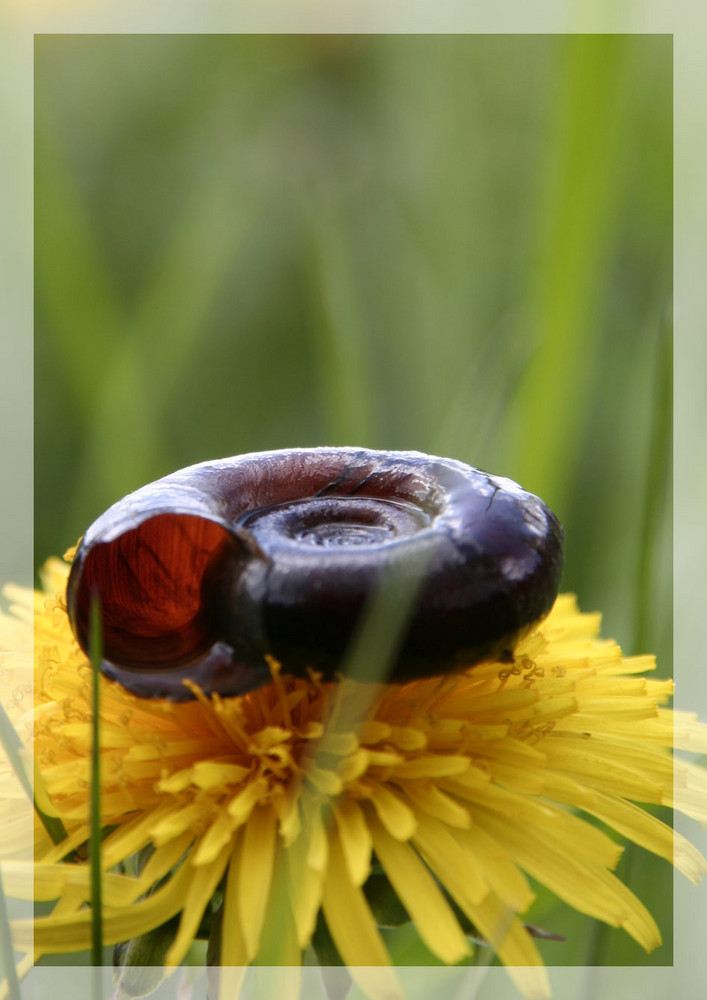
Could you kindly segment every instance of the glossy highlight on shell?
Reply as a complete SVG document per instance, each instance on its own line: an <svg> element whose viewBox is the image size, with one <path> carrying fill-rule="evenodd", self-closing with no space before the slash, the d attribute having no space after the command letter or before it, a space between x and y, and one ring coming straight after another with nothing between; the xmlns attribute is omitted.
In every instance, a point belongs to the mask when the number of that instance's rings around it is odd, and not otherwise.
<svg viewBox="0 0 707 1000"><path fill-rule="evenodd" d="M191 681L208 694L239 695L271 682L268 655L281 663L284 672L304 677L313 668L327 680L336 679L372 598L386 587L413 584L409 609L385 679L400 682L456 671L490 658L511 659L514 643L550 610L557 593L562 565L563 531L556 517L541 500L506 478L492 476L457 461L413 452L390 452L351 448L310 448L255 453L191 466L150 484L119 500L91 525L77 550L68 583L67 600L73 631L84 650L88 650L91 604L95 597L100 606L104 673L138 696L183 700L194 696L183 681Z"/></svg>

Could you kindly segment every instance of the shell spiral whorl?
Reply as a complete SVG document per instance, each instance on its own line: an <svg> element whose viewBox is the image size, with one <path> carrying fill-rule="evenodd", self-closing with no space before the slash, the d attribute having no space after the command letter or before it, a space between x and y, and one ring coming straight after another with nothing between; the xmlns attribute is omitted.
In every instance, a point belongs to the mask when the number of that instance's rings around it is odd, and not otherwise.
<svg viewBox="0 0 707 1000"><path fill-rule="evenodd" d="M182 681L190 679L207 693L239 695L270 682L266 653L282 663L284 672L304 677L309 667L319 670L327 681L335 678L366 605L381 586L416 578L415 594L387 678L401 682L461 669L491 657L508 657L516 640L549 611L556 595L562 566L563 529L546 504L508 479L491 476L456 461L412 452L389 452L350 448L312 448L257 453L191 466L146 486L118 501L91 525L78 548L69 579L66 603L77 639L86 651L92 598L100 599L104 673L137 695L182 700L193 696Z"/></svg>

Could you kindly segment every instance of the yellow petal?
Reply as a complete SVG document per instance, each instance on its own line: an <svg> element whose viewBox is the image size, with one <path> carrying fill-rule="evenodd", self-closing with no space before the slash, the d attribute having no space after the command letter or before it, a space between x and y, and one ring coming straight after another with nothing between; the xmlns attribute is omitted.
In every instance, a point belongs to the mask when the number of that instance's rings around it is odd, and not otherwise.
<svg viewBox="0 0 707 1000"><path fill-rule="evenodd" d="M405 782L404 791L406 795L414 805L416 813L421 810L438 819L450 826L466 829L470 826L471 822L468 809L441 789L438 785L432 782L419 783Z"/></svg>
<svg viewBox="0 0 707 1000"><path fill-rule="evenodd" d="M107 869L112 867L138 851L151 841L154 829L160 821L175 812L175 807L172 801L168 800L158 807L138 815L135 819L122 824L102 841L101 848L101 862ZM88 838L88 827L85 827L86 833L84 840Z"/></svg>
<svg viewBox="0 0 707 1000"><path fill-rule="evenodd" d="M237 784L246 779L250 773L250 768L228 762L222 762L215 760L201 760L196 763L192 772L192 780L197 787L207 790L213 788L223 789L227 786Z"/></svg>
<svg viewBox="0 0 707 1000"><path fill-rule="evenodd" d="M389 738L392 730L392 728L389 724L379 720L370 719L361 721L357 728L357 733L358 739L361 744L375 744Z"/></svg>
<svg viewBox="0 0 707 1000"><path fill-rule="evenodd" d="M671 862L695 884L707 873L707 862L696 848L669 826L633 803L595 791L583 796L580 789L559 783L560 776L555 775L552 782L548 781L548 791L555 799L579 806L634 842Z"/></svg>
<svg viewBox="0 0 707 1000"><path fill-rule="evenodd" d="M324 795L333 796L340 794L343 788L343 783L340 777L335 771L323 768L319 766L312 761L309 761L304 770L304 778L310 782L317 790L321 791Z"/></svg>
<svg viewBox="0 0 707 1000"><path fill-rule="evenodd" d="M621 659L616 663L602 669L602 674L608 676L619 674L637 674L656 669L656 664L655 657L651 655L638 655Z"/></svg>
<svg viewBox="0 0 707 1000"><path fill-rule="evenodd" d="M566 849L563 841L558 841L547 833L534 836L528 830L515 827L479 808L475 814L475 821L485 830L505 845L511 856L527 872L576 909L616 926L626 924L633 915L644 911L638 900L619 891L620 881L598 865L580 861Z"/></svg>
<svg viewBox="0 0 707 1000"><path fill-rule="evenodd" d="M695 713L659 709L659 717L670 734L670 740L668 744L683 749L702 754L707 754L707 725L699 722Z"/></svg>
<svg viewBox="0 0 707 1000"><path fill-rule="evenodd" d="M103 939L105 944L115 944L143 934L168 920L183 908L186 891L192 880L193 869L184 863L167 884L145 899L137 901L126 907L103 909ZM28 951L33 948L40 953L63 953L85 950L90 947L92 927L90 908L58 916L51 915L42 918L12 921L13 939L18 950Z"/></svg>
<svg viewBox="0 0 707 1000"><path fill-rule="evenodd" d="M647 909L633 896L625 885L619 881L617 891L627 895L634 904L631 910L629 917L624 924L624 928L648 953L661 945L662 941L659 929L655 921ZM612 877L609 872L606 877Z"/></svg>
<svg viewBox="0 0 707 1000"><path fill-rule="evenodd" d="M637 755L629 748L614 744L609 747L598 739L583 740L559 737L555 738L551 735L543 745L548 757L548 767L563 773L579 777L584 783L601 791L643 801L660 803L662 799L662 786L659 780L651 780L644 772L650 767L657 779L663 771L656 754L653 761L647 752Z"/></svg>
<svg viewBox="0 0 707 1000"><path fill-rule="evenodd" d="M349 870L351 878L355 885L362 885L370 873L371 835L366 820L360 807L355 800L347 796L334 801L331 806L338 827L342 848Z"/></svg>
<svg viewBox="0 0 707 1000"><path fill-rule="evenodd" d="M582 860L614 869L621 855L623 848L600 829L577 816L549 802L541 802L510 790L493 786L478 795L478 802L502 816L504 822L514 827L514 834L520 825L527 831L535 831L537 837L556 842L562 853L568 853L566 843L572 844L572 854Z"/></svg>
<svg viewBox="0 0 707 1000"><path fill-rule="evenodd" d="M502 739L486 739L478 748L483 757L519 767L529 767L535 769L544 767L547 759L540 746L532 746L520 740L509 737Z"/></svg>
<svg viewBox="0 0 707 1000"><path fill-rule="evenodd" d="M689 762L675 759L674 764L674 781L667 784L663 797L665 804L672 805L685 814L703 823L707 822L707 772L702 768Z"/></svg>
<svg viewBox="0 0 707 1000"><path fill-rule="evenodd" d="M203 815L204 808L201 803L193 802L183 807L174 809L162 819L156 823L152 831L152 840L158 846L179 836L191 828Z"/></svg>
<svg viewBox="0 0 707 1000"><path fill-rule="evenodd" d="M76 898L89 899L91 891L91 874L89 865L35 864L28 862L5 860L2 864L2 876L3 888L8 895L22 899L47 901L59 898L67 888L80 890ZM128 876L105 873L103 877L103 892L105 904L111 906L129 905L140 893L141 888L138 880Z"/></svg>
<svg viewBox="0 0 707 1000"><path fill-rule="evenodd" d="M288 846L296 839L300 832L302 824L300 806L300 799L302 791L301 783L298 777L293 777L282 789L282 794L273 797L273 805L277 812L280 836L284 846Z"/></svg>
<svg viewBox="0 0 707 1000"><path fill-rule="evenodd" d="M531 889L526 878L520 870L512 861L503 846L495 839L490 837L475 823L468 830L454 830L453 837L474 861L485 880L501 901L514 910L520 912L525 912L535 898L535 893Z"/></svg>
<svg viewBox="0 0 707 1000"><path fill-rule="evenodd" d="M405 907L423 941L446 964L456 963L469 954L470 949L453 911L431 875L415 851L409 844L401 843L390 836L382 825L375 817L371 816L370 821L374 849L394 890Z"/></svg>
<svg viewBox="0 0 707 1000"><path fill-rule="evenodd" d="M209 864L199 866L198 869L192 866L193 876L189 882L183 905L183 910L177 935L165 958L165 966L177 966L182 960L193 940L207 906L227 866L230 854L230 844L225 847L214 861ZM182 867L189 867L187 863Z"/></svg>
<svg viewBox="0 0 707 1000"><path fill-rule="evenodd" d="M392 836L401 841L407 840L414 834L417 824L415 813L391 788L383 784L373 785L370 791L370 798L381 821Z"/></svg>
<svg viewBox="0 0 707 1000"><path fill-rule="evenodd" d="M524 688L513 691L505 689L486 694L479 694L471 685L465 690L455 690L453 694L453 711L448 712L458 718L469 717L476 723L493 723L502 721L506 718L515 719L520 715L525 716L531 706L538 702L539 694L534 688Z"/></svg>
<svg viewBox="0 0 707 1000"><path fill-rule="evenodd" d="M376 1000L402 1000L402 992L396 977L390 966L390 958L365 899L362 890L351 881L336 829L332 828L330 836L329 865L324 882L322 904L327 925L338 951L354 979L365 993Z"/></svg>
<svg viewBox="0 0 707 1000"><path fill-rule="evenodd" d="M481 875L473 857L461 848L448 828L438 821L421 813L418 817L418 827L413 837L413 842L420 851L434 873L450 892L455 886L457 902L464 899L464 903L479 904L489 892L489 887Z"/></svg>
<svg viewBox="0 0 707 1000"><path fill-rule="evenodd" d="M391 728L389 737L390 741L401 750L408 752L424 749L426 747L428 740L427 734L418 728L412 727L395 726Z"/></svg>
<svg viewBox="0 0 707 1000"><path fill-rule="evenodd" d="M187 852L195 837L193 831L186 831L184 834L156 848L150 856L139 878L145 892L167 874L180 860Z"/></svg>
<svg viewBox="0 0 707 1000"><path fill-rule="evenodd" d="M272 874L276 832L276 815L273 809L267 805L255 808L244 830L239 862L239 913L242 924L242 931L246 946L249 960L253 959L257 953Z"/></svg>
<svg viewBox="0 0 707 1000"><path fill-rule="evenodd" d="M267 792L267 786L264 780L257 779L251 781L241 790L234 795L228 803L227 810L234 822L235 827L239 826L247 821L256 805Z"/></svg>
<svg viewBox="0 0 707 1000"><path fill-rule="evenodd" d="M207 865L214 861L226 844L232 840L235 827L235 822L227 812L221 811L208 828L191 856L191 863L196 866Z"/></svg>
<svg viewBox="0 0 707 1000"><path fill-rule="evenodd" d="M362 748L347 757L342 759L338 766L337 772L343 784L346 785L352 782L365 773L369 766L371 760L370 755L370 751Z"/></svg>
<svg viewBox="0 0 707 1000"><path fill-rule="evenodd" d="M540 769L525 768L494 761L489 764L489 769L495 782L499 783L509 789L524 795L534 795L542 793L544 786L544 774Z"/></svg>
<svg viewBox="0 0 707 1000"><path fill-rule="evenodd" d="M426 756L402 762L394 768L394 776L399 779L427 779L444 777L461 774L469 769L470 762L468 757L457 755L435 755L433 756Z"/></svg>

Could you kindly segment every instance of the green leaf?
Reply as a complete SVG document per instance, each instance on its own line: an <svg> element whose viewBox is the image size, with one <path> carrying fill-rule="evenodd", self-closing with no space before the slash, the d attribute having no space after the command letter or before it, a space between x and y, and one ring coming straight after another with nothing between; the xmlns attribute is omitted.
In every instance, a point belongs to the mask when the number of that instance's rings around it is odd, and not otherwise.
<svg viewBox="0 0 707 1000"><path fill-rule="evenodd" d="M134 1000L148 996L157 989L165 977L164 962L167 952L175 937L179 926L179 917L175 917L155 929L116 948L115 957L119 970L115 978L115 1000Z"/></svg>

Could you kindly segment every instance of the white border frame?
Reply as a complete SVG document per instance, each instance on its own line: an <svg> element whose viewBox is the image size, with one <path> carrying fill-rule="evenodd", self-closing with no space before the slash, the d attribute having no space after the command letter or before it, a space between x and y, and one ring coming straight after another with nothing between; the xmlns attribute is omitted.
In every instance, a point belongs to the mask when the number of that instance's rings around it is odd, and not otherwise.
<svg viewBox="0 0 707 1000"><path fill-rule="evenodd" d="M483 5L460 0L152 0L148 5L141 0L0 0L0 237L3 254L0 275L0 451L5 489L0 490L0 579L30 583L33 577L32 524L32 398L33 376L32 244L33 42L36 33L517 33L613 32L673 34L675 69L675 480L675 674L678 681L676 707L696 709L707 720L707 673L703 667L700 642L707 561L707 464L704 453L707 406L707 339L702 329L707 313L707 197L703 180L707 154L707 85L704 55L707 40L701 0L648 0L592 5L574 0L501 0ZM707 951L703 941L707 918L707 885L694 889L679 875L675 881L675 917L674 966L659 968L550 968L554 997L660 1000L671 994L690 1000L702 995L707 976ZM29 995L75 998L90 970L68 967L32 970ZM518 1000L518 994L503 970L494 968L480 981L455 982L450 996L495 1000ZM706 852L707 836L694 825L676 824ZM157 994L158 998L176 995L176 978Z"/></svg>

